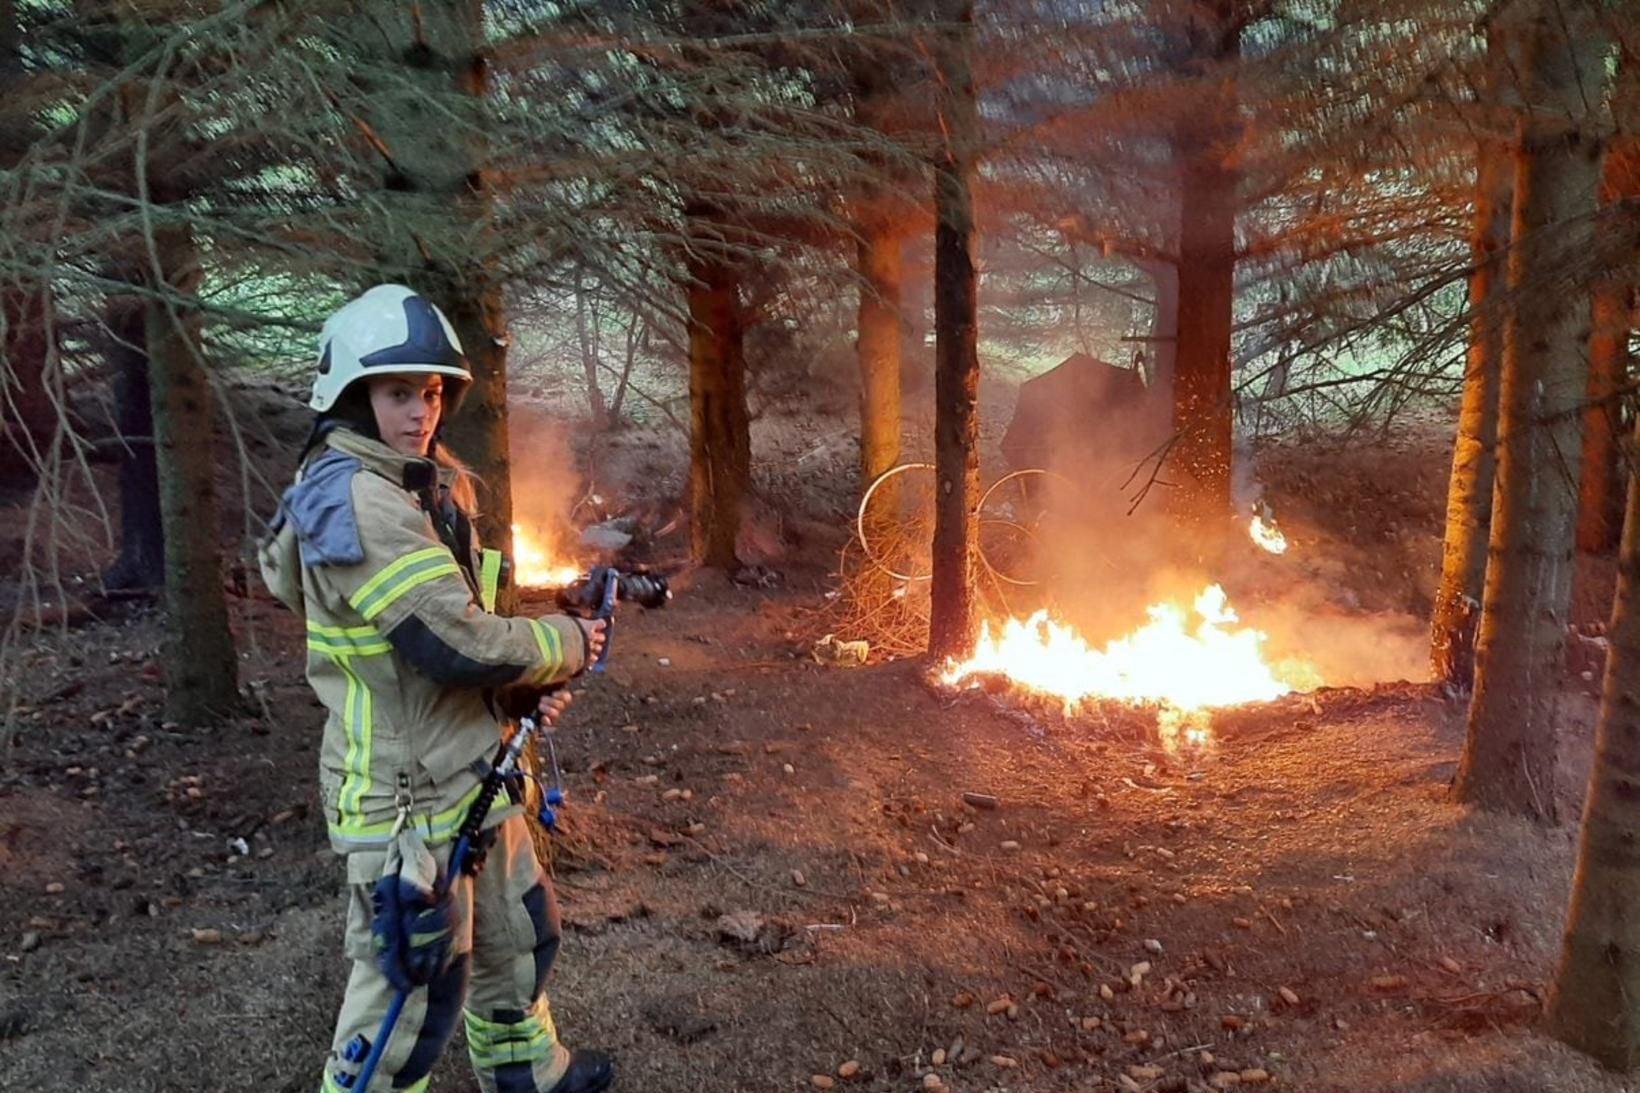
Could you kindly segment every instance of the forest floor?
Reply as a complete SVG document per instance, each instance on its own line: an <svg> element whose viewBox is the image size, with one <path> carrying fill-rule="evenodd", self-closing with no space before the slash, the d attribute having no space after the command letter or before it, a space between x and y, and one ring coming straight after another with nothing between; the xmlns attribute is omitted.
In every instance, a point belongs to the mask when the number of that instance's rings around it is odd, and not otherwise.
<svg viewBox="0 0 1640 1093"><path fill-rule="evenodd" d="M939 1083L952 1091L1193 1090L1260 1085L1295 1091L1615 1091L1629 1088L1536 1029L1559 949L1596 710L1589 680L1567 673L1559 826L1547 828L1461 809L1446 794L1463 736L1463 712L1426 684L1381 677L1218 714L1211 747L1183 755L1160 747L1146 714L1112 704L1068 719L998 695L940 689L910 660L843 669L818 665L807 652L825 618L828 556L812 541L770 561L785 578L774 588L749 587L710 573L681 574L666 611L622 615L609 675L587 684L559 734L570 798L552 857L567 933L550 989L565 1042L613 1051L622 1090L809 1090L826 1074L842 1089L911 1091ZM326 847L313 770L321 717L303 681L299 622L255 591L233 602L244 680L264 705L203 735L162 723L156 610L143 600L97 604L96 617L30 637L5 669L25 708L0 772L0 1088L105 1091L315 1089L342 987L340 867ZM1389 442L1285 444L1260 451L1261 479L1295 546L1263 585L1309 589L1301 604L1386 646L1417 644L1437 562L1446 460L1439 431L1413 431ZM1604 617L1610 567L1586 562L1580 586L1587 621ZM455 1044L435 1074L434 1089L476 1089ZM965 791L995 797L995 808L965 804ZM1244 591L1254 622L1261 599L1251 580ZM791 440L793 461L822 431ZM811 524L839 523L821 504Z"/></svg>

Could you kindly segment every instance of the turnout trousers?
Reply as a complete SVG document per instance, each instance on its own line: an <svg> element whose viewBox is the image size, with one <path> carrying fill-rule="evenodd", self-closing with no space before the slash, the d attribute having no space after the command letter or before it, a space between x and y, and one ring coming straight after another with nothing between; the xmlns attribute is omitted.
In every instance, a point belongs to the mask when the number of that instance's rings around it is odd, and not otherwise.
<svg viewBox="0 0 1640 1093"><path fill-rule="evenodd" d="M347 855L348 901L345 947L352 968L321 1087L322 1093L419 1093L427 1088L430 1072L461 1020L473 1069L483 1093L546 1093L566 1072L570 1052L560 1045L543 986L560 946L561 924L553 887L536 857L525 818L516 813L485 833L493 838L477 876L462 876L452 893L454 934L450 964L428 987L415 990L408 997L368 1091L347 1088L336 1076L357 1072L357 1065L343 1062L343 1048L357 1035L374 1039L395 991L373 962L371 891L385 863L385 852L357 852ZM452 842L433 849L442 871L447 870Z"/></svg>

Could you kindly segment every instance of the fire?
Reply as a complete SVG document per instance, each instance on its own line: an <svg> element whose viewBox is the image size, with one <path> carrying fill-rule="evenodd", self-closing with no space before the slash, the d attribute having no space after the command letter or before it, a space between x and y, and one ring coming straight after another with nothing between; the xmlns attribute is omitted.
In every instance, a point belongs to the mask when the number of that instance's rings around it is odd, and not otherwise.
<svg viewBox="0 0 1640 1093"><path fill-rule="evenodd" d="M1251 539L1264 550L1277 555L1285 553L1288 548L1288 542L1284 534L1276 524L1273 517L1267 523L1261 514L1254 514L1248 528Z"/></svg>
<svg viewBox="0 0 1640 1093"><path fill-rule="evenodd" d="M551 551L542 545L540 541L520 524L512 524L514 571L515 581L521 587L562 588L574 583L580 576L580 567L554 559Z"/></svg>
<svg viewBox="0 0 1640 1093"><path fill-rule="evenodd" d="M1025 619L1008 619L997 634L987 622L972 656L960 663L948 662L941 679L950 686L980 672L1001 675L1023 687L1061 699L1068 713L1084 702L1101 699L1161 704L1163 737L1181 735L1195 743L1206 742L1208 720L1204 712L1212 708L1275 699L1297 689L1278 676L1262 655L1263 632L1236 626L1238 620L1222 588L1215 583L1196 596L1191 612L1174 603L1159 603L1148 607L1149 623L1096 651L1068 626L1040 611Z"/></svg>

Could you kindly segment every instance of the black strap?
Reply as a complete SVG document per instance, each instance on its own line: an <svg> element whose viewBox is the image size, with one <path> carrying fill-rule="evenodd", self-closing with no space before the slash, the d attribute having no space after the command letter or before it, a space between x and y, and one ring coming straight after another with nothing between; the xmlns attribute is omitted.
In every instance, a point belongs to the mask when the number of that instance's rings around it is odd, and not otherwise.
<svg viewBox="0 0 1640 1093"><path fill-rule="evenodd" d="M460 567L475 597L479 596L480 582L474 568L472 554L472 525L469 517L454 501L445 489L424 488L416 491L420 507L428 516L440 541L449 549Z"/></svg>

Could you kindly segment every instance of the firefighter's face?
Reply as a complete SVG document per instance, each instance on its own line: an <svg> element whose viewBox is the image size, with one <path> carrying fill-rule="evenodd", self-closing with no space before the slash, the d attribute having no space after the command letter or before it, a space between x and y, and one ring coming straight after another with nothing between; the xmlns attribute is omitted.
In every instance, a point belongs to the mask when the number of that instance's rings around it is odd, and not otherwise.
<svg viewBox="0 0 1640 1093"><path fill-rule="evenodd" d="M384 442L403 455L420 457L427 454L441 415L443 402L443 378L438 375L405 374L374 377L369 382L370 399L380 434Z"/></svg>

